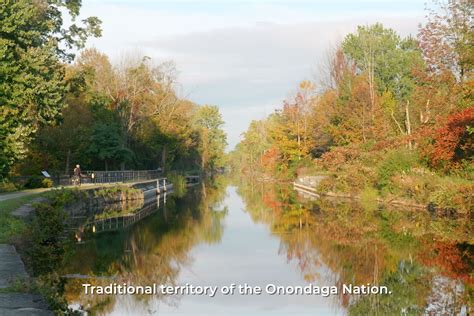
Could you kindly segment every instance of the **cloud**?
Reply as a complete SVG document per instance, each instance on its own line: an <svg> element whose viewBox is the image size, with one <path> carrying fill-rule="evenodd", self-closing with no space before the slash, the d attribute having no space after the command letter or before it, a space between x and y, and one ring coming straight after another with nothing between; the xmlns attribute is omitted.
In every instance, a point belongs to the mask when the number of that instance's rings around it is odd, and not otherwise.
<svg viewBox="0 0 474 316"><path fill-rule="evenodd" d="M214 104L219 106L226 121L226 130L229 136L229 148L233 147L252 119L263 117L280 104L296 87L298 82L304 79L319 79L313 76L327 59L326 52L344 38L346 34L355 30L357 25L374 23L378 21L404 35L416 33L418 23L422 20L423 13L418 3L385 1L349 1L337 0L330 4L319 1L233 1L225 5L214 1L140 2L113 1L109 2L84 2L84 15L98 15L103 21L104 37L89 43L115 58L122 52L137 49L158 61L171 59L176 62L180 75L179 80L182 86L183 95L198 103Z"/></svg>

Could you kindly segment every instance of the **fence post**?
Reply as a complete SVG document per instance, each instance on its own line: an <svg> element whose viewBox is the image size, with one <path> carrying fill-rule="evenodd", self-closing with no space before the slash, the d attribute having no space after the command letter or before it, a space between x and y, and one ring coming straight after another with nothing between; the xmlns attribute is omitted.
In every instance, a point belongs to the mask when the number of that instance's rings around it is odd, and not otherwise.
<svg viewBox="0 0 474 316"><path fill-rule="evenodd" d="M157 193L159 196L160 192L160 186L159 179L157 179Z"/></svg>
<svg viewBox="0 0 474 316"><path fill-rule="evenodd" d="M164 178L163 181L163 190L166 191L167 191L166 182L166 178Z"/></svg>

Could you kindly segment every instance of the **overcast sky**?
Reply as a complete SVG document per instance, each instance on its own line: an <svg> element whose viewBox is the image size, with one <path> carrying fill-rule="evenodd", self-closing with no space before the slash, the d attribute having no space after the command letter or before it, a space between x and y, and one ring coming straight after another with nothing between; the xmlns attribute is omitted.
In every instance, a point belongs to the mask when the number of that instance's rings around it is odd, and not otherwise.
<svg viewBox="0 0 474 316"><path fill-rule="evenodd" d="M281 105L283 100L294 92L298 83L304 79L318 80L317 74L325 61L328 50L342 40L346 34L354 31L357 25L381 22L386 26L393 28L402 35L416 35L419 23L424 21L424 1L414 0L332 0L328 1L310 0L272 0L209 1L187 0L148 1L118 0L83 0L82 16L97 16L103 21L103 37L89 40L87 47L94 47L110 56L113 61L128 53L139 53L149 56L157 63L170 59L176 63L179 73L179 95L200 104L218 105L223 115L230 149L234 147L252 120L264 117Z"/></svg>

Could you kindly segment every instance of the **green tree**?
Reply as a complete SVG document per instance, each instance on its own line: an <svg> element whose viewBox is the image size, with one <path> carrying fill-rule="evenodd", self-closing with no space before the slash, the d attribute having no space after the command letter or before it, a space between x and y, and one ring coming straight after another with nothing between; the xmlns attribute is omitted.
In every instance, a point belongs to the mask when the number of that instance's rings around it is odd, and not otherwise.
<svg viewBox="0 0 474 316"><path fill-rule="evenodd" d="M131 159L131 151L127 148L123 142L123 138L120 134L120 130L119 126L112 124L111 126L98 123L94 128L89 149L89 154L96 155L97 158L104 162L105 166L105 170L108 170L110 163L117 162L121 163Z"/></svg>
<svg viewBox="0 0 474 316"><path fill-rule="evenodd" d="M416 41L410 37L403 39L393 30L385 28L379 23L368 26L359 26L356 33L348 34L342 44L343 53L354 61L357 68L360 72L367 72L370 87L380 94L386 91L390 91L400 100L406 99L414 85L413 79L411 74L413 67L422 64L422 56L421 51L418 47Z"/></svg>
<svg viewBox="0 0 474 316"><path fill-rule="evenodd" d="M82 20L80 24L75 23L80 10L81 0L48 0L36 1L20 0L16 1L0 0L0 7L0 158L0 177L4 177L13 163L26 155L28 144L34 136L39 127L53 123L60 115L65 104L64 97L66 92L64 78L64 67L61 61L68 61L73 58L73 54L67 53L69 49L83 47L88 36L100 36L100 22L96 17L92 17ZM63 27L63 12L68 12L73 22L68 28Z"/></svg>
<svg viewBox="0 0 474 316"><path fill-rule="evenodd" d="M382 104L401 133L407 135L411 134L412 129L410 115L413 111L409 105L409 99L415 86L415 81L413 70L423 65L422 53L416 41L410 37L403 39L393 30L384 28L382 24L378 23L370 26L359 26L356 33L347 35L342 44L343 52L353 61L360 72L366 75L370 97L370 103L367 113L370 120L375 121L377 109L377 96L387 92L392 94L397 102L395 108Z"/></svg>
<svg viewBox="0 0 474 316"><path fill-rule="evenodd" d="M205 105L197 108L194 119L196 128L199 133L199 143L198 147L201 158L201 166L202 170L210 171L214 169L222 166L222 160L224 156L224 149L227 144L226 140L226 136L222 128L224 122L217 106Z"/></svg>
<svg viewBox="0 0 474 316"><path fill-rule="evenodd" d="M74 23L79 13L81 0L65 1L33 1L21 0L17 1L1 0L0 5L0 147L0 176L4 177L13 163L27 153L27 145L33 137L40 126L50 124L59 117L64 106L65 85L64 80L64 67L60 60L69 60L74 56L68 53L68 48L82 48L89 35L100 36L100 21L94 17L87 18L80 24ZM73 20L73 24L68 28L63 27L63 11L67 11Z"/></svg>

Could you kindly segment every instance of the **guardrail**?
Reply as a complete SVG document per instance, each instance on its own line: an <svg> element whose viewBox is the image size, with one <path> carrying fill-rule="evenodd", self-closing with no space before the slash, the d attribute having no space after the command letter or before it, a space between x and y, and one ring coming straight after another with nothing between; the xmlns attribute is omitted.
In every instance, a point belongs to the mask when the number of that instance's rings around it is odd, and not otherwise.
<svg viewBox="0 0 474 316"><path fill-rule="evenodd" d="M147 180L153 180L162 177L162 169L157 169L155 170L136 170L114 171L96 171L90 170L81 172L80 183L83 184L100 184L122 182L133 182ZM64 186L76 184L77 180L74 176L64 175L51 175L51 179L56 186ZM24 178L24 183L30 177L21 177Z"/></svg>
<svg viewBox="0 0 474 316"><path fill-rule="evenodd" d="M139 170L117 171L89 171L83 172L83 177L80 178L90 182L82 182L85 183L101 183L124 182L132 182L144 180L149 180L156 179L162 176L162 172L160 168L156 170Z"/></svg>

